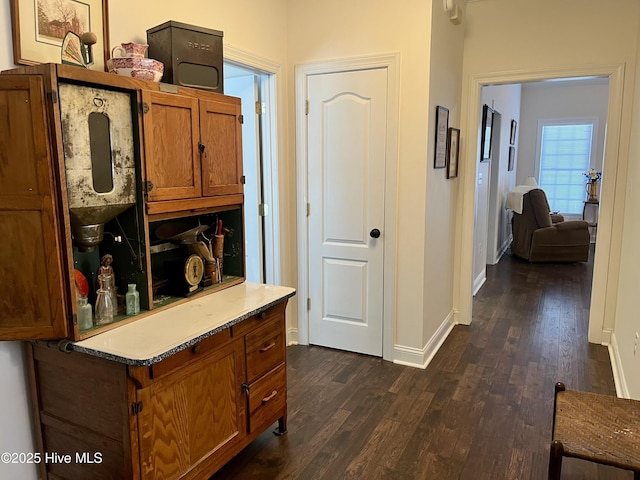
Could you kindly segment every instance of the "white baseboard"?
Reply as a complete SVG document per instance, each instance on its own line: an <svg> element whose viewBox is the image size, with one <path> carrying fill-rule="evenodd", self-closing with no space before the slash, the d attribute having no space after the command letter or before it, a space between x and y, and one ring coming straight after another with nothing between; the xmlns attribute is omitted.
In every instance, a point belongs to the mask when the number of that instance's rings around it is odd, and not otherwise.
<svg viewBox="0 0 640 480"><path fill-rule="evenodd" d="M425 369L444 342L455 325L453 321L453 312L451 312L443 322L425 346L421 349L399 345L394 345L394 356L393 363Z"/></svg>
<svg viewBox="0 0 640 480"><path fill-rule="evenodd" d="M608 349L610 358L616 391L618 397L625 398L630 398L629 392L623 369L621 360L620 358L618 346L615 334L611 334L611 340L608 345Z"/></svg>
<svg viewBox="0 0 640 480"><path fill-rule="evenodd" d="M298 345L299 343L298 329L296 328L288 328L287 331L287 345L289 346L294 345Z"/></svg>

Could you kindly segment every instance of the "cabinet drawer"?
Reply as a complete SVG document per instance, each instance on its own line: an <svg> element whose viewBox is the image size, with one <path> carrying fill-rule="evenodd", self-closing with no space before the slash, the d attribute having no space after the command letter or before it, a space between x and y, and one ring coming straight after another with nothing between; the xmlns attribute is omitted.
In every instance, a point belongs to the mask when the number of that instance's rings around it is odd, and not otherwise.
<svg viewBox="0 0 640 480"><path fill-rule="evenodd" d="M284 315L287 302L281 302L255 315L254 315L231 327L233 336L239 336L244 335L260 327L275 318L279 318L284 324Z"/></svg>
<svg viewBox="0 0 640 480"><path fill-rule="evenodd" d="M189 363L203 357L213 350L223 345L229 341L231 337L230 328L226 329L213 335L182 351L177 353L162 361L149 367L149 374L151 379L157 378L171 372L176 369L185 367Z"/></svg>
<svg viewBox="0 0 640 480"><path fill-rule="evenodd" d="M249 426L250 434L261 429L277 420L282 414L284 408L286 408L286 366L282 364L264 376L254 383L250 385L249 402L250 421Z"/></svg>
<svg viewBox="0 0 640 480"><path fill-rule="evenodd" d="M285 361L285 348L283 326L282 322L278 317L271 321L257 330L251 333L246 335L246 351L247 373L247 381L250 383Z"/></svg>

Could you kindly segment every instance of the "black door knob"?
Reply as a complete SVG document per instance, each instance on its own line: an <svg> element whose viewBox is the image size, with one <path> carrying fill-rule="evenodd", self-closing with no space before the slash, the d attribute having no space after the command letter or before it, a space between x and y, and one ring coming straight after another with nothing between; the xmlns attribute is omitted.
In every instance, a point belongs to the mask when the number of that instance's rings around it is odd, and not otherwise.
<svg viewBox="0 0 640 480"><path fill-rule="evenodd" d="M381 233L379 229L375 228L370 231L370 237L375 238L379 238Z"/></svg>

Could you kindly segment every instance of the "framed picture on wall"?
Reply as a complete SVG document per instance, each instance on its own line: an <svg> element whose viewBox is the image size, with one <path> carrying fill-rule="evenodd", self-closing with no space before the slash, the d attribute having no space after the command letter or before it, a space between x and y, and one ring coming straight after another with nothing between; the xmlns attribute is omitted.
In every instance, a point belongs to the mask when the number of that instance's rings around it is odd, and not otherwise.
<svg viewBox="0 0 640 480"><path fill-rule="evenodd" d="M483 107L481 134L481 144L480 161L485 162L491 160L491 150L493 127L493 120L494 110L485 104Z"/></svg>
<svg viewBox="0 0 640 480"><path fill-rule="evenodd" d="M516 136L517 128L517 121L514 119L511 120L510 139L510 145L515 145Z"/></svg>
<svg viewBox="0 0 640 480"><path fill-rule="evenodd" d="M449 111L446 107L438 106L436 108L436 121L435 144L434 164L434 168L445 168L447 161L447 143L448 125Z"/></svg>
<svg viewBox="0 0 640 480"><path fill-rule="evenodd" d="M456 128L448 128L447 147L447 178L454 178L458 176L459 154L459 148L460 130Z"/></svg>
<svg viewBox="0 0 640 480"><path fill-rule="evenodd" d="M14 62L18 65L33 65L43 63L61 63L61 49L67 30L80 35L87 32L94 32L98 41L92 46L94 63L92 69L104 71L109 52L108 0L10 0L13 41Z"/></svg>
<svg viewBox="0 0 640 480"><path fill-rule="evenodd" d="M514 167L515 157L515 149L514 145L509 147L508 160L508 171L512 171Z"/></svg>

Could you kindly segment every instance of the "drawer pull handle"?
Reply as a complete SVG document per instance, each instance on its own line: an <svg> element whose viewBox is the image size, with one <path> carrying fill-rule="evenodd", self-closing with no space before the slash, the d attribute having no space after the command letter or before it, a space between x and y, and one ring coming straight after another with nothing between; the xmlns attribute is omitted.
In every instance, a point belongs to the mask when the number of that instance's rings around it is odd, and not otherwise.
<svg viewBox="0 0 640 480"><path fill-rule="evenodd" d="M199 345L194 345L196 346L192 347L192 352L195 354L199 353L201 349L201 346Z"/></svg>
<svg viewBox="0 0 640 480"><path fill-rule="evenodd" d="M271 342L270 344L263 346L265 347L260 348L259 352L262 353L266 352L272 348L275 347L276 343L275 342Z"/></svg>
<svg viewBox="0 0 640 480"><path fill-rule="evenodd" d="M271 394L266 397L262 399L262 403L266 403L274 398L278 393L278 391L277 390L273 390Z"/></svg>

